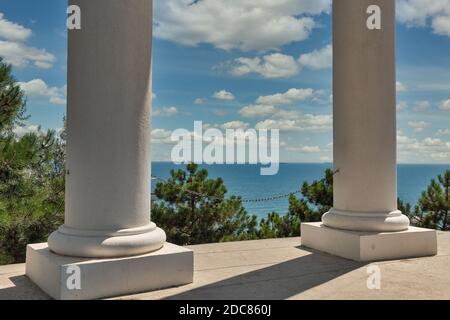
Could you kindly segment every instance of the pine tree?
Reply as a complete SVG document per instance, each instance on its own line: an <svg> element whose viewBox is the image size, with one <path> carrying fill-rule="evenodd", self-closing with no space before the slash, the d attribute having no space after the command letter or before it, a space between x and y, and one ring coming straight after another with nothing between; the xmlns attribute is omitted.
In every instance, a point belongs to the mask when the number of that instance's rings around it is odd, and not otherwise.
<svg viewBox="0 0 450 320"><path fill-rule="evenodd" d="M164 229L169 241L182 245L236 240L251 239L255 238L257 225L256 216L249 216L242 204L241 199L236 197L225 198L227 191L222 179L209 179L207 169L200 170L196 164L188 164L185 170L172 170L170 178L166 181L158 182L155 189L155 195L159 199L152 204L152 220Z"/></svg>
<svg viewBox="0 0 450 320"><path fill-rule="evenodd" d="M414 211L414 214L412 218L413 223L418 226L446 231L450 229L450 218L449 214L450 206L450 170L447 170L443 175L439 175L437 179L432 179L426 191L423 192Z"/></svg>
<svg viewBox="0 0 450 320"><path fill-rule="evenodd" d="M321 220L322 215L332 207L333 203L333 178L334 174L331 169L326 169L324 179L313 181L312 183L304 182L301 189L302 197L298 199L294 194L289 197L289 212L283 216L275 212L271 213L264 219L260 223L259 238L291 237L300 235L300 226L302 222L317 222Z"/></svg>
<svg viewBox="0 0 450 320"><path fill-rule="evenodd" d="M20 136L16 134L14 129L21 125L26 118L25 113L25 96L11 74L11 68L0 60L0 264L24 262L26 244L45 241L50 233L61 223L64 209L65 151L65 142L64 135L59 135L51 129L44 134L40 129L36 132L30 132Z"/></svg>
<svg viewBox="0 0 450 320"><path fill-rule="evenodd" d="M0 56L0 134L10 134L15 125L20 125L27 117L24 115L26 102L24 98L24 93L14 78L11 73L11 66L3 62L3 60Z"/></svg>

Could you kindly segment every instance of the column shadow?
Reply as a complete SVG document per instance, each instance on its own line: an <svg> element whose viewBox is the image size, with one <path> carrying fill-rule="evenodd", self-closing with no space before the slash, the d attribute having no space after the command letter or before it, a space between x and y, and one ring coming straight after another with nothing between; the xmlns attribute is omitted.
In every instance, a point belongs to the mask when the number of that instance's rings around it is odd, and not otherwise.
<svg viewBox="0 0 450 320"><path fill-rule="evenodd" d="M317 252L304 247L296 247L302 250L310 252L310 254L271 266L263 268L226 279L165 298L167 300L248 300L252 299L263 300L283 300L306 291L366 265L367 263L353 261Z"/></svg>
<svg viewBox="0 0 450 320"><path fill-rule="evenodd" d="M1 289L0 290L0 300L47 300L52 299L47 295L26 276L24 274L19 276L14 276L5 278L12 282L13 286Z"/></svg>

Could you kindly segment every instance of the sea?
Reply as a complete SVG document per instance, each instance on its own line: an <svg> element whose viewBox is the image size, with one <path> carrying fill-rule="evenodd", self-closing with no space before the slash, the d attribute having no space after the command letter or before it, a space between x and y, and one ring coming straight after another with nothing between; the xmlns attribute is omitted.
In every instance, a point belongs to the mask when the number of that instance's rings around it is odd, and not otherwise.
<svg viewBox="0 0 450 320"><path fill-rule="evenodd" d="M249 200L270 198L290 193L300 189L304 181L310 182L323 178L325 169L333 167L331 163L281 163L278 174L271 176L260 176L260 165L200 165L201 168L207 169L211 178L222 178L228 191L227 196L236 195ZM450 164L440 165L406 164L398 164L398 195L400 199L415 206L421 194L425 190L432 179L450 169ZM269 201L243 202L249 214L255 215L259 218L263 218L273 211L283 214L288 211L288 198L282 198ZM171 162L152 162L152 176L165 179L169 178L171 169L185 169L185 165L176 165ZM156 184L153 179L152 188Z"/></svg>

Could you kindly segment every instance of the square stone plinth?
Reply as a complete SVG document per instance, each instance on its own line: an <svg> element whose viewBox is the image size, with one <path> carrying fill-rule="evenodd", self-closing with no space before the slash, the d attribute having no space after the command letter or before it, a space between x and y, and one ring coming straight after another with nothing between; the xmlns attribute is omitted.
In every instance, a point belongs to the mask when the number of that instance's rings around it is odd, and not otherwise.
<svg viewBox="0 0 450 320"><path fill-rule="evenodd" d="M165 244L160 250L144 255L112 259L92 259L80 258L57 255L49 250L47 243L28 245L26 256L26 275L45 292L54 299L69 300L92 299L104 298L148 291L182 285L193 282L193 251L170 243Z"/></svg>
<svg viewBox="0 0 450 320"><path fill-rule="evenodd" d="M358 261L376 261L429 256L437 255L437 234L435 230L411 227L407 231L379 233L350 231L334 229L325 226L320 222L318 223L302 223L301 228L301 240L302 246L345 258Z"/></svg>

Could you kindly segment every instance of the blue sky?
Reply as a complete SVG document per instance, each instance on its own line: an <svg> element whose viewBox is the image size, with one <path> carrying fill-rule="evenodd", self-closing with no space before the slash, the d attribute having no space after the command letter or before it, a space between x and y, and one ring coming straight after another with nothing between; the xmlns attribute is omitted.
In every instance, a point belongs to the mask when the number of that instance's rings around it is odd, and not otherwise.
<svg viewBox="0 0 450 320"><path fill-rule="evenodd" d="M323 162L332 160L331 75L331 31L330 0L285 0L275 1L247 0L205 0L193 2L188 0L155 0L153 54L153 152L153 160L168 160L172 146L169 140L171 131L178 128L193 129L193 121L200 120L212 128L279 128L281 132L280 161ZM401 163L450 163L450 0L397 0L398 158ZM61 0L0 0L0 56L13 65L14 74L27 93L30 118L26 128L17 128L19 132L34 130L39 124L43 128L60 128L65 111L67 35L65 26L67 1Z"/></svg>

